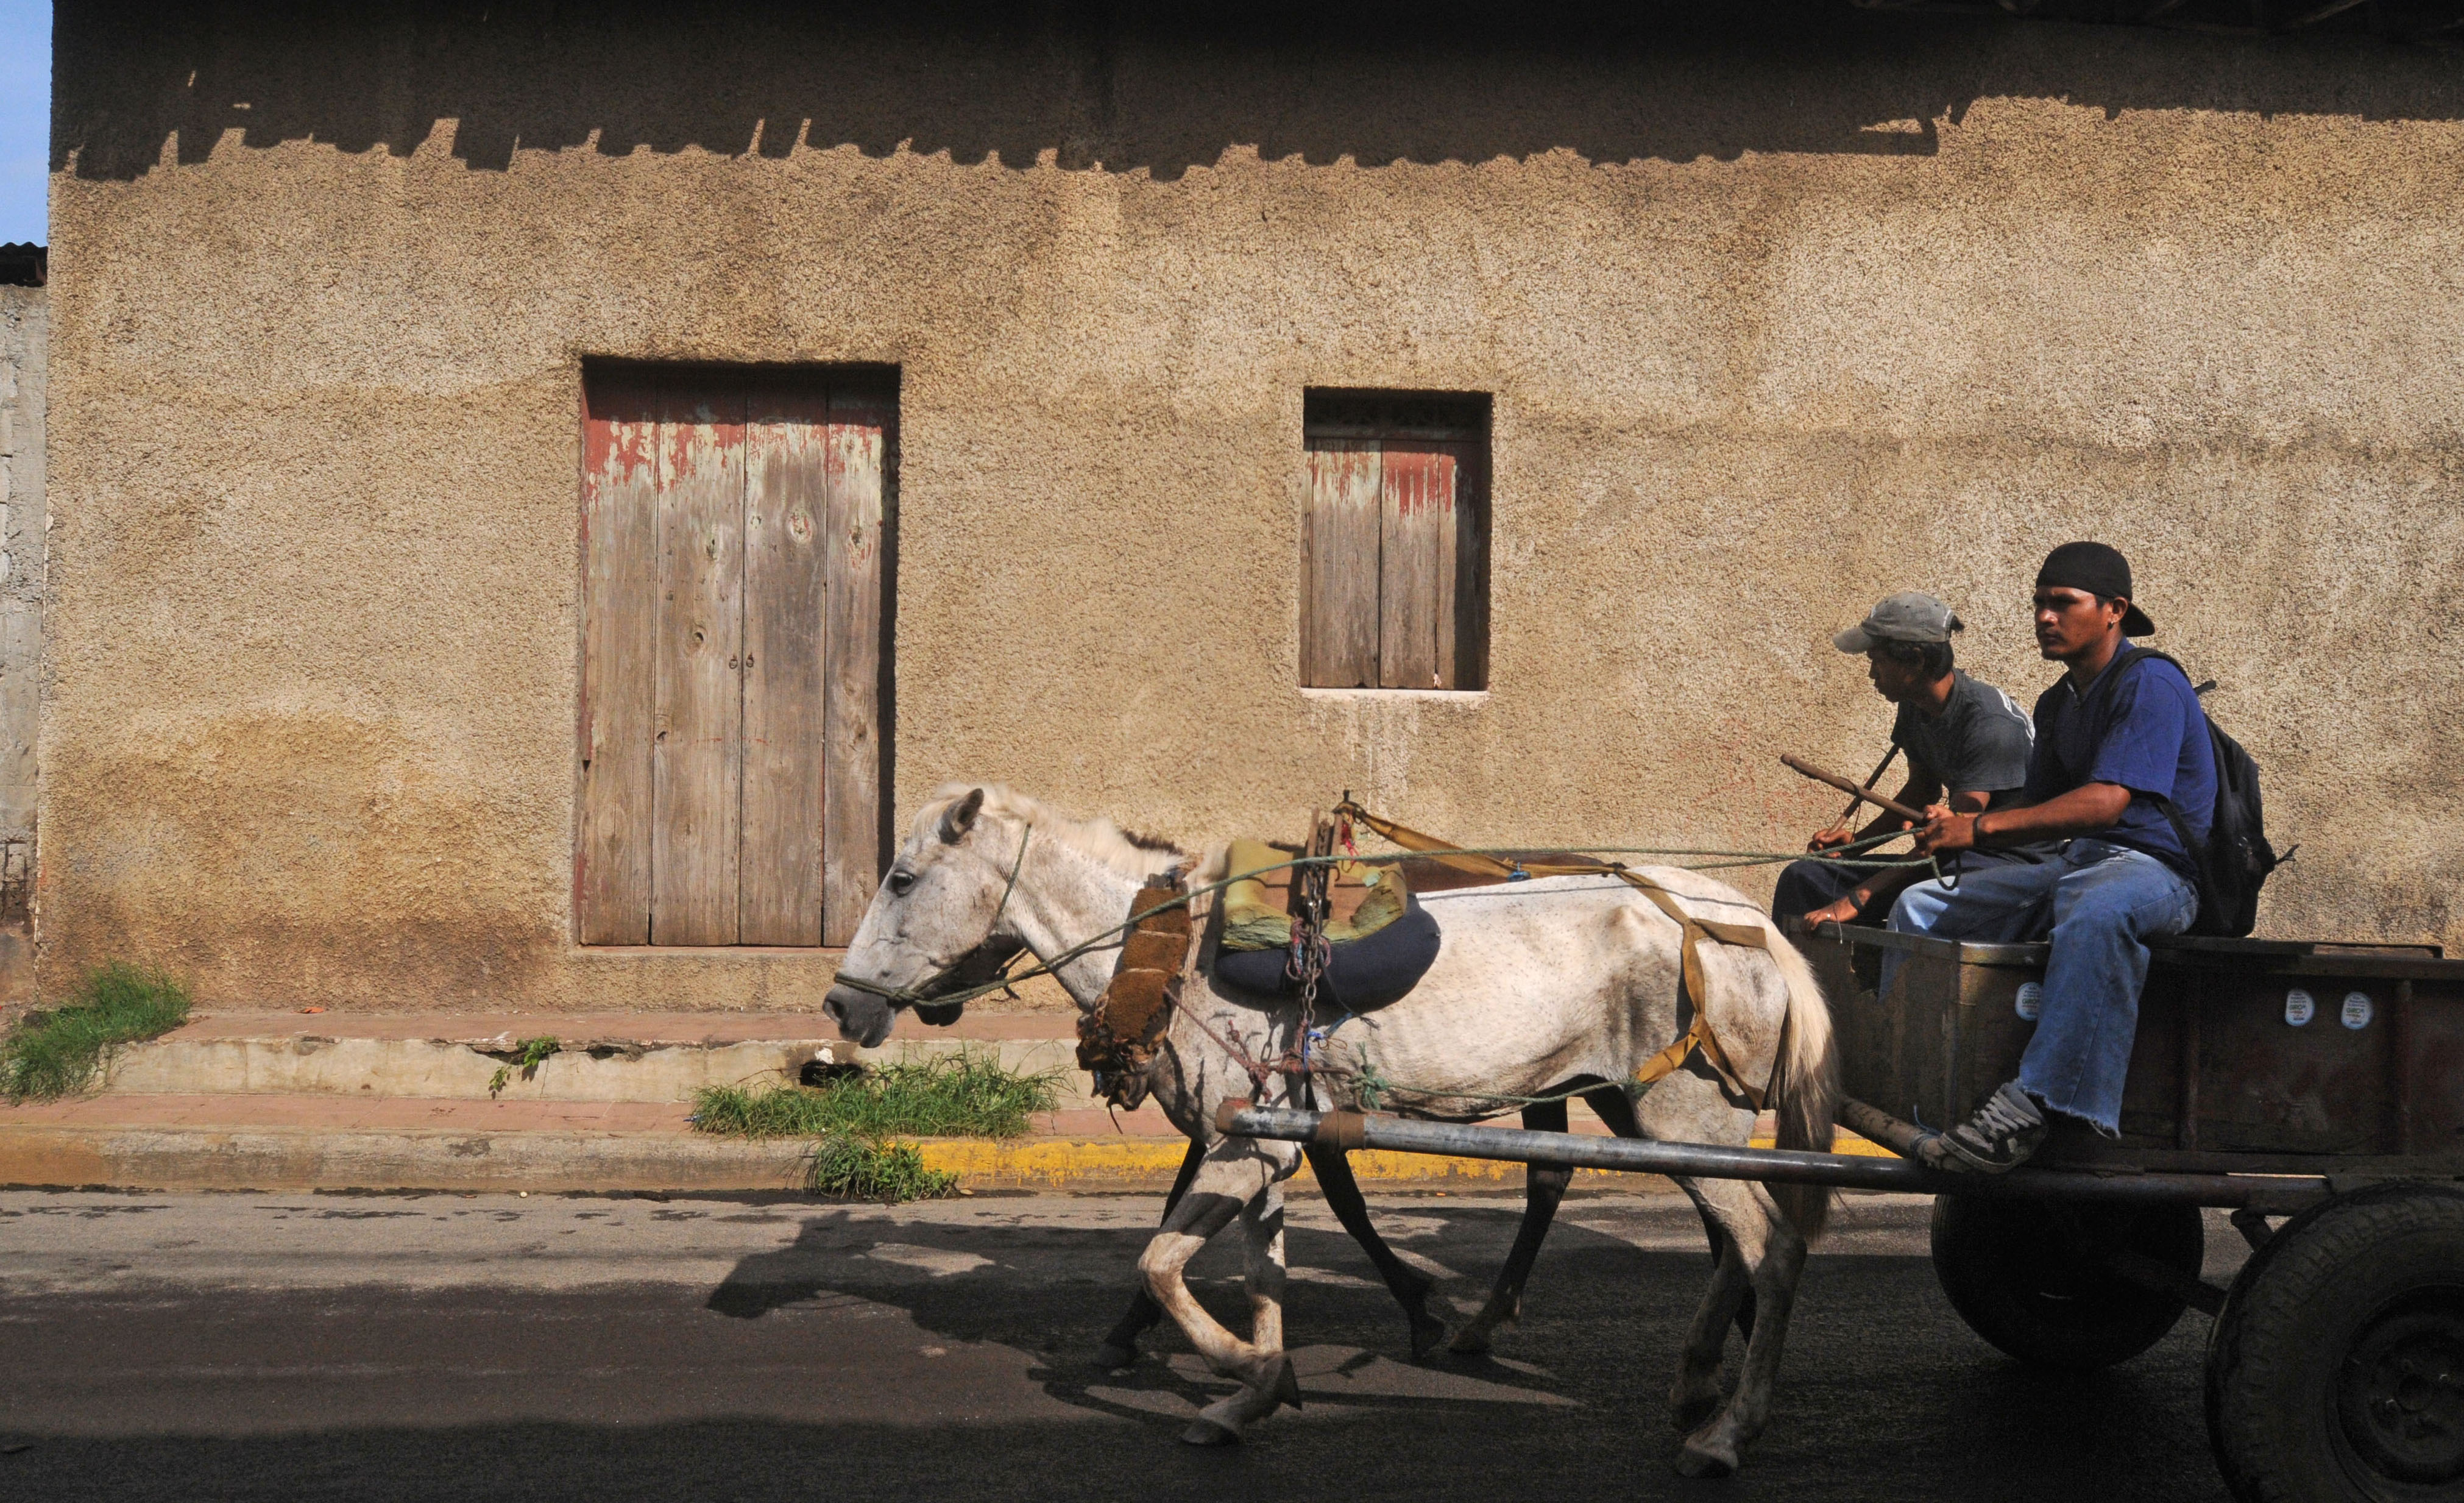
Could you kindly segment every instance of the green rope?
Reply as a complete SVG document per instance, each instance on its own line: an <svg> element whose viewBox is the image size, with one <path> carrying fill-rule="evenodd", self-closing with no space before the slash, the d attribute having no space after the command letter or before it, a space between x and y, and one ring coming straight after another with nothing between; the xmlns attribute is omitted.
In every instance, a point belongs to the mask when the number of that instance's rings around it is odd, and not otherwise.
<svg viewBox="0 0 2464 1503"><path fill-rule="evenodd" d="M1631 1100L1639 1098L1631 1082L1604 1082L1540 1096L1459 1090L1434 1090L1407 1085L1390 1079L1372 1062L1363 1057L1356 1069L1315 1067L1313 1073L1350 1078L1355 1082L1355 1095L1361 1111L1379 1111L1388 1096L1399 1094L1432 1099L1450 1098L1493 1102L1506 1106L1522 1107L1578 1099L1603 1089L1614 1088L1623 1091Z"/></svg>
<svg viewBox="0 0 2464 1503"><path fill-rule="evenodd" d="M1374 1065L1364 1059L1359 1072L1353 1072L1358 1083L1356 1093L1361 1108L1367 1111L1378 1110L1383 1098L1389 1092L1399 1089L1382 1075Z"/></svg>
<svg viewBox="0 0 2464 1503"><path fill-rule="evenodd" d="M1389 1080L1365 1062L1358 1072L1319 1069L1317 1074L1354 1074L1360 1083L1357 1091L1362 1111L1379 1110L1379 1103L1387 1094L1401 1094L1429 1099L1451 1098L1496 1103L1516 1108L1579 1099L1600 1090L1614 1088L1622 1091L1631 1101L1639 1096L1631 1082L1604 1082L1540 1096L1450 1089L1435 1090L1406 1085Z"/></svg>

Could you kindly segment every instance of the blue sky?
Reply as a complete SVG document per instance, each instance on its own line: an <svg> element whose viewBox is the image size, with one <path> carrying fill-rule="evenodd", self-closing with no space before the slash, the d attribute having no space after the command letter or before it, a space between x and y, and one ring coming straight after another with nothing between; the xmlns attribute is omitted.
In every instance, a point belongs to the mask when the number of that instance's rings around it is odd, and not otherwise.
<svg viewBox="0 0 2464 1503"><path fill-rule="evenodd" d="M52 5L46 0L0 0L0 242L48 241L46 198L50 100Z"/></svg>

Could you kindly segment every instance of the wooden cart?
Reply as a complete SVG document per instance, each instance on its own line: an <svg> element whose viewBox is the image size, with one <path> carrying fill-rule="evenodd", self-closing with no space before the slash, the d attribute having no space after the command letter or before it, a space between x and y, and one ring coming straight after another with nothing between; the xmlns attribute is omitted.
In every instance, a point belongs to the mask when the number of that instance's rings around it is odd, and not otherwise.
<svg viewBox="0 0 2464 1503"><path fill-rule="evenodd" d="M2464 965L2432 947L2181 938L2154 945L2117 1140L2079 1128L2058 1130L2033 1161L2036 1170L2115 1183L2223 1176L2271 1186L2233 1207L2232 1221L2255 1249L2229 1290L2202 1284L2203 1205L2221 1202L2193 1193L2132 1203L1939 1195L1933 1222L1934 1265L1952 1304L1977 1334L2021 1360L2087 1369L2137 1356L2194 1306L2213 1315L2206 1385L2211 1444L2236 1495L2254 1499L2402 1499L2464 1496ZM2048 945L1959 943L1829 924L1800 940L1832 1000L1853 1124L1901 1139L1963 1119L2016 1071L2036 1017ZM1875 994L1886 956L1894 962L1891 993Z"/></svg>
<svg viewBox="0 0 2464 1503"><path fill-rule="evenodd" d="M2254 1503L2398 1503L2464 1497L2464 965L2431 947L2182 939L2158 947L2145 988L2119 1139L2058 1131L2029 1165L1999 1179L1942 1175L1902 1159L1629 1140L1367 1117L1335 1134L1362 1147L1614 1169L1934 1193L1933 1265L1955 1309L1979 1335L2021 1361L2085 1370L2129 1359L2164 1337L2190 1307L2213 1315L2205 1380L2211 1443L2233 1494ZM1828 924L1800 939L1833 1004L1848 1096L1841 1122L1906 1156L1922 1133L1959 1121L2017 1070L2040 998L2047 946L1963 944ZM2205 1207L2224 1208L2254 1250L2229 1289L2204 1283ZM1227 1107L1226 1131L1306 1141L1332 1129L1316 1112ZM1876 995L1886 954L1894 961L1891 991Z"/></svg>

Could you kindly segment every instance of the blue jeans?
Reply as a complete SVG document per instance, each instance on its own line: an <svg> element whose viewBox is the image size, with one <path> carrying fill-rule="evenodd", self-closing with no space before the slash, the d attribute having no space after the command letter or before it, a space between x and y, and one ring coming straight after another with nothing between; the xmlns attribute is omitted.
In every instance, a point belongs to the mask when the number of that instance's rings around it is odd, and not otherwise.
<svg viewBox="0 0 2464 1503"><path fill-rule="evenodd" d="M2089 1121L2106 1136L2119 1135L2119 1116L2149 958L2145 939L2182 933L2197 913L2197 895L2189 881L2151 855L2094 839L2074 839L2057 861L1992 867L1964 874L1952 891L1937 880L1912 886L1895 903L1888 926L1893 931L1984 942L2019 942L2051 937L2040 1014L2022 1059L2018 1084L2047 1108ZM1896 969L1887 954L1881 994L1887 996Z"/></svg>

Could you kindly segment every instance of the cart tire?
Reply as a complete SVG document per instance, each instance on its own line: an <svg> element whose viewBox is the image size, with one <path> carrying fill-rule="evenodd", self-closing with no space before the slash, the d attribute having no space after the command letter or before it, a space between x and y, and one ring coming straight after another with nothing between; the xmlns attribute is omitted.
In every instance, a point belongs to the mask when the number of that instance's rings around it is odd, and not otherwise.
<svg viewBox="0 0 2464 1503"><path fill-rule="evenodd" d="M2211 1443L2229 1488L2243 1503L2407 1503L2464 1494L2464 1193L2446 1186L2394 1183L2329 1201L2288 1223L2245 1265L2211 1335L2205 1404Z"/></svg>
<svg viewBox="0 0 2464 1503"><path fill-rule="evenodd" d="M2196 1206L2076 1204L1938 1196L1931 1225L1931 1251L1938 1279L1955 1310L1971 1330L2006 1354L2024 1362L2077 1371L2101 1369L2138 1356L2168 1334L2188 1306L2180 1295L2123 1278L2099 1262L2100 1252L2123 1250L2159 1261L2193 1281L2199 1276L2205 1250L2205 1226Z"/></svg>

